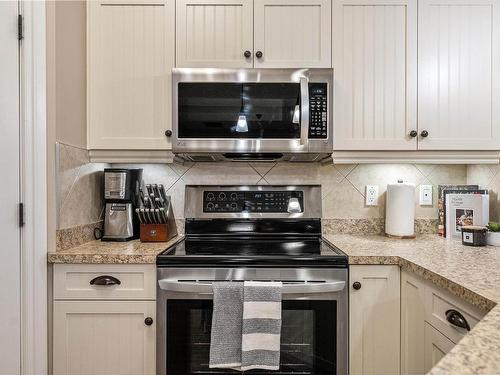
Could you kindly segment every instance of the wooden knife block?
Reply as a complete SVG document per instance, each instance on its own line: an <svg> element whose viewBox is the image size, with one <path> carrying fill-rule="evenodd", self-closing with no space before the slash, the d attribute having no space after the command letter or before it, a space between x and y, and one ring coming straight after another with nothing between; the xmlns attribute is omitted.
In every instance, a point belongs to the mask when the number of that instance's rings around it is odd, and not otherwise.
<svg viewBox="0 0 500 375"><path fill-rule="evenodd" d="M177 231L174 224L173 229L171 224L140 224L140 242L166 242L177 235Z"/></svg>

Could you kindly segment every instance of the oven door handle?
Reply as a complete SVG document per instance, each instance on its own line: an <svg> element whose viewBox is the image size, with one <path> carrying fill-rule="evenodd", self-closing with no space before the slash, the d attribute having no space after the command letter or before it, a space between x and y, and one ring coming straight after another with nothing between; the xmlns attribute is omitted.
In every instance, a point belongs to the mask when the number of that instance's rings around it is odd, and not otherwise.
<svg viewBox="0 0 500 375"><path fill-rule="evenodd" d="M305 77L301 77L300 80L301 109L300 124L300 144L304 145L308 142L309 122L310 117L309 104L309 90L308 79Z"/></svg>
<svg viewBox="0 0 500 375"><path fill-rule="evenodd" d="M345 281L319 282L310 281L312 282L284 284L282 288L282 294L300 294L323 293L329 293L342 291L345 287ZM212 283L191 281L187 282L183 281L164 279L158 281L160 289L173 292L206 294L212 294Z"/></svg>

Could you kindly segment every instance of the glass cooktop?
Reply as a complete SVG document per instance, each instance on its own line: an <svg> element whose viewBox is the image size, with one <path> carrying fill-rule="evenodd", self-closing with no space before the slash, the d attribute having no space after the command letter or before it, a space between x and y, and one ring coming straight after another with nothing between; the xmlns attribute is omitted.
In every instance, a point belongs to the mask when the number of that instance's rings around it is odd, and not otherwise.
<svg viewBox="0 0 500 375"><path fill-rule="evenodd" d="M262 238L242 237L204 237L188 237L175 244L166 250L157 257L157 264L164 267L173 266L218 266L222 265L241 266L250 265L264 267L289 266L347 267L347 256L342 252L319 237L313 236L309 238L293 237L266 237Z"/></svg>

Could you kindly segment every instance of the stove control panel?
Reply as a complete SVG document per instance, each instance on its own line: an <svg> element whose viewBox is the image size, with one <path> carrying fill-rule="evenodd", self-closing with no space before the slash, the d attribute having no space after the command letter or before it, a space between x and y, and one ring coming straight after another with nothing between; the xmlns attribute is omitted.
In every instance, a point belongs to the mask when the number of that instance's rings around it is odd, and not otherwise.
<svg viewBox="0 0 500 375"><path fill-rule="evenodd" d="M224 213L243 213L247 212L252 213L278 213L303 212L304 203L302 191L204 191L203 196L203 212Z"/></svg>

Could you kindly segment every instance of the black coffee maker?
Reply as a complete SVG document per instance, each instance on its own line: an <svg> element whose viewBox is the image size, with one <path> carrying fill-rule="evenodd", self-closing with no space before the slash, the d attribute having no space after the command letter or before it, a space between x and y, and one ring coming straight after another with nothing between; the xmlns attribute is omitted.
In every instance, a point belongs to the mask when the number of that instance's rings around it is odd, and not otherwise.
<svg viewBox="0 0 500 375"><path fill-rule="evenodd" d="M104 170L104 192L105 206L104 229L102 239L104 241L128 241L134 239L139 238L139 222L134 209L140 206L140 190L142 182L143 169L132 169L110 168Z"/></svg>

